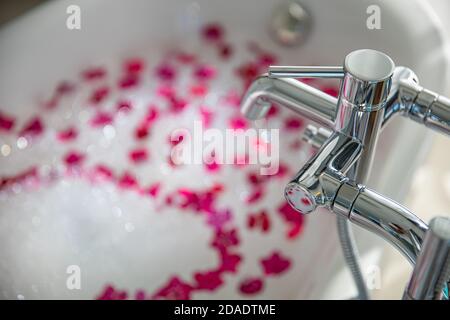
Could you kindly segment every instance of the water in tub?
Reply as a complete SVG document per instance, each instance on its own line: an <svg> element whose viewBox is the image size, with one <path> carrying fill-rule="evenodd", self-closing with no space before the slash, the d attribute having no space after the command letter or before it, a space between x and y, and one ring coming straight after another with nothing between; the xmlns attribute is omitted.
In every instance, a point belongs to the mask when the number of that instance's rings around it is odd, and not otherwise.
<svg viewBox="0 0 450 320"><path fill-rule="evenodd" d="M310 275L314 266L306 261L313 255L328 255L327 247L321 252L312 253L307 243L320 241L325 235L310 219L293 211L283 199L284 185L313 151L300 140L305 121L275 105L271 106L267 119L251 123L239 113L240 98L253 79L277 61L277 55L245 39L231 38L221 24L211 23L203 26L198 35L202 50L191 51L181 44L164 50L145 51L139 55L99 62L94 61L88 66L81 66L78 74L68 75L47 92L42 99L31 100L27 114L20 114L0 103L0 297L11 299L54 298L142 299L239 298L290 298L303 291L305 297L315 282ZM250 140L248 149L236 153L232 163L221 163L213 152L199 163L178 163L172 152L176 147L185 146L196 126L202 130L215 129L224 134L227 128L238 135L250 128L261 130L279 129L279 150L270 156L278 168L270 175L261 174L261 165L250 163L246 152L270 148L271 142L262 135ZM310 82L331 94L336 94L336 88L320 82ZM194 154L205 152L203 148L192 148Z"/></svg>

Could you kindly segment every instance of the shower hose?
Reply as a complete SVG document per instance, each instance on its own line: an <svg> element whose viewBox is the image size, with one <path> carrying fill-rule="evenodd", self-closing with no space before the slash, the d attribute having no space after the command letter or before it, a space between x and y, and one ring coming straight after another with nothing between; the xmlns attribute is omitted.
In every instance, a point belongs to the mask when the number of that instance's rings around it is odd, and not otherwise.
<svg viewBox="0 0 450 320"><path fill-rule="evenodd" d="M337 216L337 224L338 234L343 252L344 259L350 271L357 289L358 294L356 298L360 300L366 300L370 299L368 291L359 263L359 256L358 251L356 246L352 229L350 223L345 217Z"/></svg>

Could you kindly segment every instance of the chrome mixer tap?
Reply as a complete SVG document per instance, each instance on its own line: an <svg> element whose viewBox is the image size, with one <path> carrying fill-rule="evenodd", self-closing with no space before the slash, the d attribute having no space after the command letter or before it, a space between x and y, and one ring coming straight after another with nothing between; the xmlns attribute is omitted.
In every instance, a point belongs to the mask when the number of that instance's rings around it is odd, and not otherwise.
<svg viewBox="0 0 450 320"><path fill-rule="evenodd" d="M270 67L268 73L256 79L249 88L242 101L241 110L247 118L254 120L264 117L273 101L319 124L320 128L309 126L305 133L306 139L318 148L318 152L302 167L285 189L285 196L290 205L301 214L311 213L319 206L324 206L338 215L338 221L349 221L379 235L393 245L416 267L404 297L410 299L426 299L443 298L440 293L450 279L450 223L448 218L440 218L429 226L403 206L364 186L371 169L379 133L395 115L403 115L439 132L450 135L450 100L420 86L416 75L408 68L395 66L391 58L382 52L367 49L350 52L346 57L342 67L306 67L278 66ZM336 78L342 79L338 99L295 79L303 77ZM352 261L352 244L345 228L340 230L344 252L348 251L348 261ZM358 277L358 266L353 264L354 277ZM429 239L425 246L424 239ZM359 296L366 298L367 294Z"/></svg>

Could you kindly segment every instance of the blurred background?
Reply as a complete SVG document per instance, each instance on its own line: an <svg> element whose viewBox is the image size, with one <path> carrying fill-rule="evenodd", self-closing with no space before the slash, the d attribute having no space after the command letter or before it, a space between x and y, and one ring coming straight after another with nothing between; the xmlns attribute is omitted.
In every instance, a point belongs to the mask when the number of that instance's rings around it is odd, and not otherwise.
<svg viewBox="0 0 450 320"><path fill-rule="evenodd" d="M425 159L416 171L412 179L412 183L406 199L405 205L414 212L420 215L423 220L428 221L432 216L439 215L450 215L450 139L438 134L432 133L433 137L430 141ZM387 249L383 254L382 262L387 264L383 267L382 284L381 289L373 291L375 298L388 299L397 299L409 277L410 273L410 268L405 260L397 253L391 249ZM45 1L43 0L22 0L18 1L0 1L0 28L17 17L26 13ZM435 1L429 0L437 15L448 31L447 35L450 35L450 20L447 15L450 13L450 2Z"/></svg>

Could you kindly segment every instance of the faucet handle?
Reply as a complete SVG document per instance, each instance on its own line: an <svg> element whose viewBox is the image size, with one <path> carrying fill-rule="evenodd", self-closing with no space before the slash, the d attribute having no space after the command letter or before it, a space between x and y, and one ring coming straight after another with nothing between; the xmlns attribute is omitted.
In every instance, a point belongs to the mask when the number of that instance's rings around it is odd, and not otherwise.
<svg viewBox="0 0 450 320"><path fill-rule="evenodd" d="M268 74L270 78L333 78L342 79L344 76L344 68L341 66L270 66L269 69Z"/></svg>

